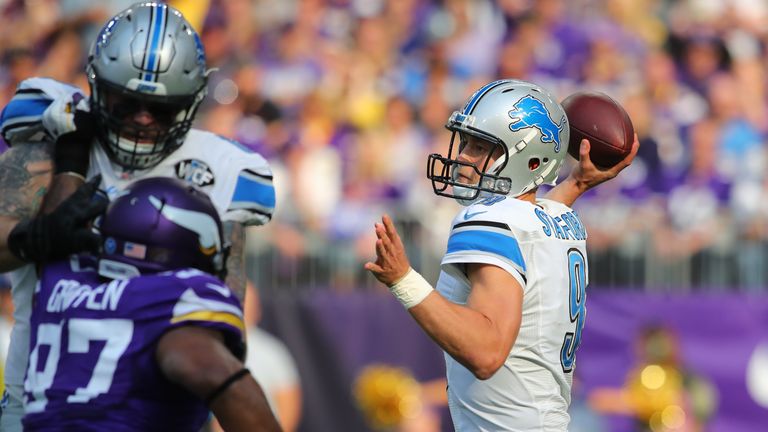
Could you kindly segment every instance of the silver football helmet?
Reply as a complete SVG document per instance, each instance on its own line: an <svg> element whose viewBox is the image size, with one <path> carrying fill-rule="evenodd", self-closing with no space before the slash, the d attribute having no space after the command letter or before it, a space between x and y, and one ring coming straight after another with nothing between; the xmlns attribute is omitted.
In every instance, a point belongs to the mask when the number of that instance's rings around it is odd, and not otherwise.
<svg viewBox="0 0 768 432"><path fill-rule="evenodd" d="M115 16L103 27L91 49L87 67L87 74L91 89L91 108L98 118L98 138L112 160L127 169L145 169L155 165L181 145L190 127L197 110L207 91L207 70L204 50L198 35L178 10L160 2L145 2L135 4ZM137 113L147 111L150 115L147 121L136 120Z"/></svg>
<svg viewBox="0 0 768 432"><path fill-rule="evenodd" d="M498 80L485 85L472 95L462 110L452 114L445 127L453 132L447 157L432 153L428 159L427 176L431 180L436 194L454 198L464 205L469 205L481 197L496 194L516 197L532 190L543 184L554 185L566 154L569 141L569 126L567 117L562 107L551 94L539 86L519 80ZM466 141L466 135L471 135L501 147L504 152L491 164L492 151L481 165L470 163L457 159ZM479 182L473 185L458 181L458 171L461 166L471 166L479 176ZM457 134L460 144L455 146Z"/></svg>

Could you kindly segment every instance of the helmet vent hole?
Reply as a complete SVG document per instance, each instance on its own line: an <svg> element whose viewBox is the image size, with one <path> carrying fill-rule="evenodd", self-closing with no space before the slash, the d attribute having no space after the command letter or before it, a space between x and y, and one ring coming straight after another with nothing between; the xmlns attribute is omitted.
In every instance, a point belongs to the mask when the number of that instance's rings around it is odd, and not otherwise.
<svg viewBox="0 0 768 432"><path fill-rule="evenodd" d="M540 159L536 158L530 158L528 162L529 169L532 171L537 169L541 164Z"/></svg>
<svg viewBox="0 0 768 432"><path fill-rule="evenodd" d="M543 163L547 163L549 162L549 158L544 157L546 158L543 159Z"/></svg>

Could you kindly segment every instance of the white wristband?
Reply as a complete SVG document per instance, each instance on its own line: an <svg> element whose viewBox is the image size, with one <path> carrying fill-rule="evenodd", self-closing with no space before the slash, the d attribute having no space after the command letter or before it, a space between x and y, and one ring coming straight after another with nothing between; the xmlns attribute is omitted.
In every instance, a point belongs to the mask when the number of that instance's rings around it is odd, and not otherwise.
<svg viewBox="0 0 768 432"><path fill-rule="evenodd" d="M407 274L400 280L388 288L392 293L405 308L409 309L421 303L434 289L421 275L412 268L410 268Z"/></svg>

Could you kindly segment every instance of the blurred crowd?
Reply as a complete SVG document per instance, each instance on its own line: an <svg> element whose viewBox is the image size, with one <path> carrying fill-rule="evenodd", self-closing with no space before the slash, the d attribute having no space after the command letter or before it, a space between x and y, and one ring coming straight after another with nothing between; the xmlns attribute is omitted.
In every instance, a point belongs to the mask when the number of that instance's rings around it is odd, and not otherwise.
<svg viewBox="0 0 768 432"><path fill-rule="evenodd" d="M584 196L575 206L588 228L592 285L657 289L730 289L763 290L768 281L768 215L766 153L768 118L768 4L763 0L238 0L184 1L173 1L201 33L212 74L208 100L197 119L197 126L236 140L266 156L274 170L278 209L272 223L249 232L249 271L262 290L328 286L345 290L375 285L361 267L373 254L373 222L385 211L397 218L414 264L434 280L446 244L448 224L459 204L434 195L425 174L428 153L445 153L450 137L443 124L474 89L495 78L522 78L542 85L563 99L576 90L602 91L617 99L629 112L642 145L635 163L617 179ZM106 18L132 1L1 0L0 53L0 105L7 103L19 81L30 76L47 76L88 89L83 69L89 45Z"/></svg>

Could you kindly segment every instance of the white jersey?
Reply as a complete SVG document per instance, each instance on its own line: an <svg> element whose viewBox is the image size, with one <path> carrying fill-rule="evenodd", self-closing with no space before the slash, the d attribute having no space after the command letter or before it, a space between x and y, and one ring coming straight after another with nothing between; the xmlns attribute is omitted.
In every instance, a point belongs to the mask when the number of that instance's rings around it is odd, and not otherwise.
<svg viewBox="0 0 768 432"><path fill-rule="evenodd" d="M219 212L222 222L232 221L250 225L260 225L269 221L275 206L275 196L270 168L264 158L234 141L228 140L209 132L191 128L183 145L165 158L157 165L149 169L130 173L121 170L119 166L111 162L102 146L96 144L92 147L88 178L92 177L98 173L102 175L101 187L112 198L127 186L136 180L148 177L176 177L199 186L209 196Z"/></svg>
<svg viewBox="0 0 768 432"><path fill-rule="evenodd" d="M102 177L101 187L112 198L133 181L153 176L176 177L196 185L209 195L217 209L223 222L232 221L248 225L260 225L270 221L275 205L275 193L272 183L272 174L268 164L262 156L249 150L238 143L202 130L191 129L182 146L152 168L140 171L126 172L111 162L101 145L92 145L88 177L101 173ZM0 126L5 140L12 144L48 139L41 121L42 113L54 98L79 92L78 88L45 78L32 78L21 83L14 98L6 105L0 118ZM11 398L20 400L28 354L29 330L32 296L38 279L34 265L25 265L11 273L15 321L5 369L5 381Z"/></svg>
<svg viewBox="0 0 768 432"><path fill-rule="evenodd" d="M466 304L471 288L463 263L482 263L496 265L514 276L523 288L522 322L519 333L503 366L488 380L479 380L467 369L445 353L450 409L456 431L566 431L569 420L568 410L575 357L585 318L585 290L587 283L586 232L577 215L568 206L549 200L540 200L535 203L493 195L462 210L454 220L436 289L445 297L458 304Z"/></svg>

